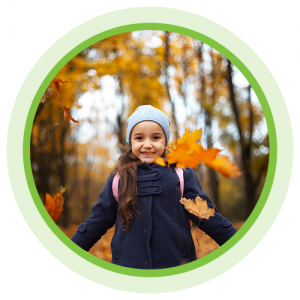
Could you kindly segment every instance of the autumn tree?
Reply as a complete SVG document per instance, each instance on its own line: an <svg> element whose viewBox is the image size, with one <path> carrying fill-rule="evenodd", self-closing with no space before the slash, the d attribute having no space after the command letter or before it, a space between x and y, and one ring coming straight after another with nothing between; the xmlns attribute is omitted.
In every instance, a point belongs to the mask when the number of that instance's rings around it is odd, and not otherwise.
<svg viewBox="0 0 300 300"><path fill-rule="evenodd" d="M264 117L260 106L249 98L250 92L241 90L230 81L228 70L231 66L221 54L201 42L180 34L170 32L144 31L123 33L100 41L81 51L60 70L56 77L69 82L60 84L60 98L64 106L72 108L69 114L81 122L77 124L69 123L64 120L62 107L55 86L51 83L38 108L32 129L31 150L32 168L38 190L43 199L45 192L52 194L58 190L61 185L68 186L65 197L66 213L62 215L61 222L65 224L69 222L67 217L69 209L72 220L83 220L88 213L91 205L97 200L94 194L99 192L111 170L117 157L116 142L125 144L127 118L139 105L150 104L163 110L167 107L167 114L171 120L173 137L179 131L191 127L203 126L202 142L207 147L212 147L221 142L230 153L233 160L247 170L251 177L252 186L256 194L254 198L245 190L245 199L256 199L263 184L267 166L266 162L268 145L267 136L261 140L255 133L260 127ZM203 179L209 178L210 194L217 206L223 201L222 195L224 179L209 168ZM104 94L108 78L112 84L113 93L109 95ZM236 133L241 130L242 140L236 140ZM250 165L244 164L244 157L250 159ZM178 120L177 116L185 116L184 122ZM236 114L232 103L236 104L238 114ZM89 114L83 115L86 108L89 107ZM244 154L239 154L244 146ZM242 191L242 185L237 188ZM89 133L85 135L87 127Z"/></svg>
<svg viewBox="0 0 300 300"><path fill-rule="evenodd" d="M248 99L239 105L233 83L232 74L232 63L227 59L228 65L227 70L228 74L229 96L235 118L236 125L238 130L239 139L238 139L241 152L241 159L244 175L245 194L247 206L247 214L250 215L255 205L258 198L257 191L262 178L265 177L268 166L268 153L264 153L257 149L262 148L269 148L268 135L265 136L259 144L253 138L255 123L261 120L262 115L262 111L260 110L251 103L251 86L249 85L247 89L248 95ZM255 153L259 151L261 155L257 159L253 160ZM242 105L247 107L246 109L242 110ZM245 118L249 121L245 124ZM245 117L245 110L247 112Z"/></svg>

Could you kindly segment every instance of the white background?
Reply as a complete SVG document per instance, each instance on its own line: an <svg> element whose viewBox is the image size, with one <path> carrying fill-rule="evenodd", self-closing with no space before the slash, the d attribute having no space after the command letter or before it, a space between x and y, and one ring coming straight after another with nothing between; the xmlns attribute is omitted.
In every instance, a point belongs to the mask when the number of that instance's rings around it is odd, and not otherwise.
<svg viewBox="0 0 300 300"><path fill-rule="evenodd" d="M274 1L244 1L236 0L194 1L190 0L180 1L154 0L150 2L140 1L93 1L89 0L55 1L23 1L9 0L1 3L0 21L1 35L0 75L1 89L1 179L1 243L0 268L1 284L0 295L1 299L89 299L109 297L123 299L149 299L153 297L160 299L167 297L178 299L193 297L200 299L300 299L299 284L300 280L299 271L300 266L299 253L299 200L297 176L297 170L299 166L299 156L296 151L300 146L297 131L299 116L299 50L300 24L298 0ZM19 211L10 186L6 163L6 142L9 119L17 94L30 70L49 47L65 34L75 27L97 16L119 9L141 6L152 6L176 8L201 15L225 27L243 40L257 53L267 66L278 83L287 104L293 126L295 151L293 175L288 193L281 211L269 232L256 248L242 261L224 274L202 285L181 291L167 294L138 294L118 291L98 285L82 277L70 270L58 261L43 247L30 230Z"/></svg>

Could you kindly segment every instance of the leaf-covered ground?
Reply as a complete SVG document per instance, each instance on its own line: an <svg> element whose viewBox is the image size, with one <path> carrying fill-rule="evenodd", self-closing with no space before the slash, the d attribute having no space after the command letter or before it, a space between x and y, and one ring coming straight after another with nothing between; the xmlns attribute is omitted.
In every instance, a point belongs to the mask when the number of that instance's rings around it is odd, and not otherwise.
<svg viewBox="0 0 300 300"><path fill-rule="evenodd" d="M197 258L200 258L208 254L218 248L218 244L207 235L203 232L194 226L192 228L192 234L194 241L196 250ZM114 232L114 226L93 246L89 252L93 255L97 257L106 261L111 262L111 250L110 246L111 242ZM70 239L76 231L78 225L69 225L67 228L61 227L60 228ZM243 222L239 222L237 223L233 223L233 226L238 230L243 224Z"/></svg>

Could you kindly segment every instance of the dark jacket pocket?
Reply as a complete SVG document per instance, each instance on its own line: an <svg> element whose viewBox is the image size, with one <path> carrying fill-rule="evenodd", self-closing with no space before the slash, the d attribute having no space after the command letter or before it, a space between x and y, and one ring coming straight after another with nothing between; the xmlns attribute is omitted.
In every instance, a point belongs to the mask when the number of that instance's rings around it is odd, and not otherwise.
<svg viewBox="0 0 300 300"><path fill-rule="evenodd" d="M180 251L183 256L185 256L189 254L191 246L192 240L190 236L186 230L185 228L180 226L179 229L181 244Z"/></svg>

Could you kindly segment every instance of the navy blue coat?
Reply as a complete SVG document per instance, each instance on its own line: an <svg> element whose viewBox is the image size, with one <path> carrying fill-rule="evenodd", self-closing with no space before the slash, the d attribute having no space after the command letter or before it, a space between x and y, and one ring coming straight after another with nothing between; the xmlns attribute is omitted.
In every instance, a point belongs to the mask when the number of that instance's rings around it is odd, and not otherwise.
<svg viewBox="0 0 300 300"><path fill-rule="evenodd" d="M134 213L129 232L125 230L118 213L118 205L113 196L112 189L113 175L110 176L98 198L98 203L93 205L90 217L78 227L77 231L71 239L82 248L87 251L105 234L108 229L115 225L115 232L111 243L112 253L112 263L122 266L141 269L156 269L173 267L196 260L196 255L188 217L202 230L212 238L220 245L224 243L235 234L236 230L228 220L217 213L208 220L202 220L199 224L199 219L185 210L181 203L180 182L174 168L163 167L154 163L150 165L146 163L138 165L138 213ZM202 189L199 181L192 168L185 168L184 173L184 197L188 199L194 199L198 196L207 201L209 207L216 207Z"/></svg>

